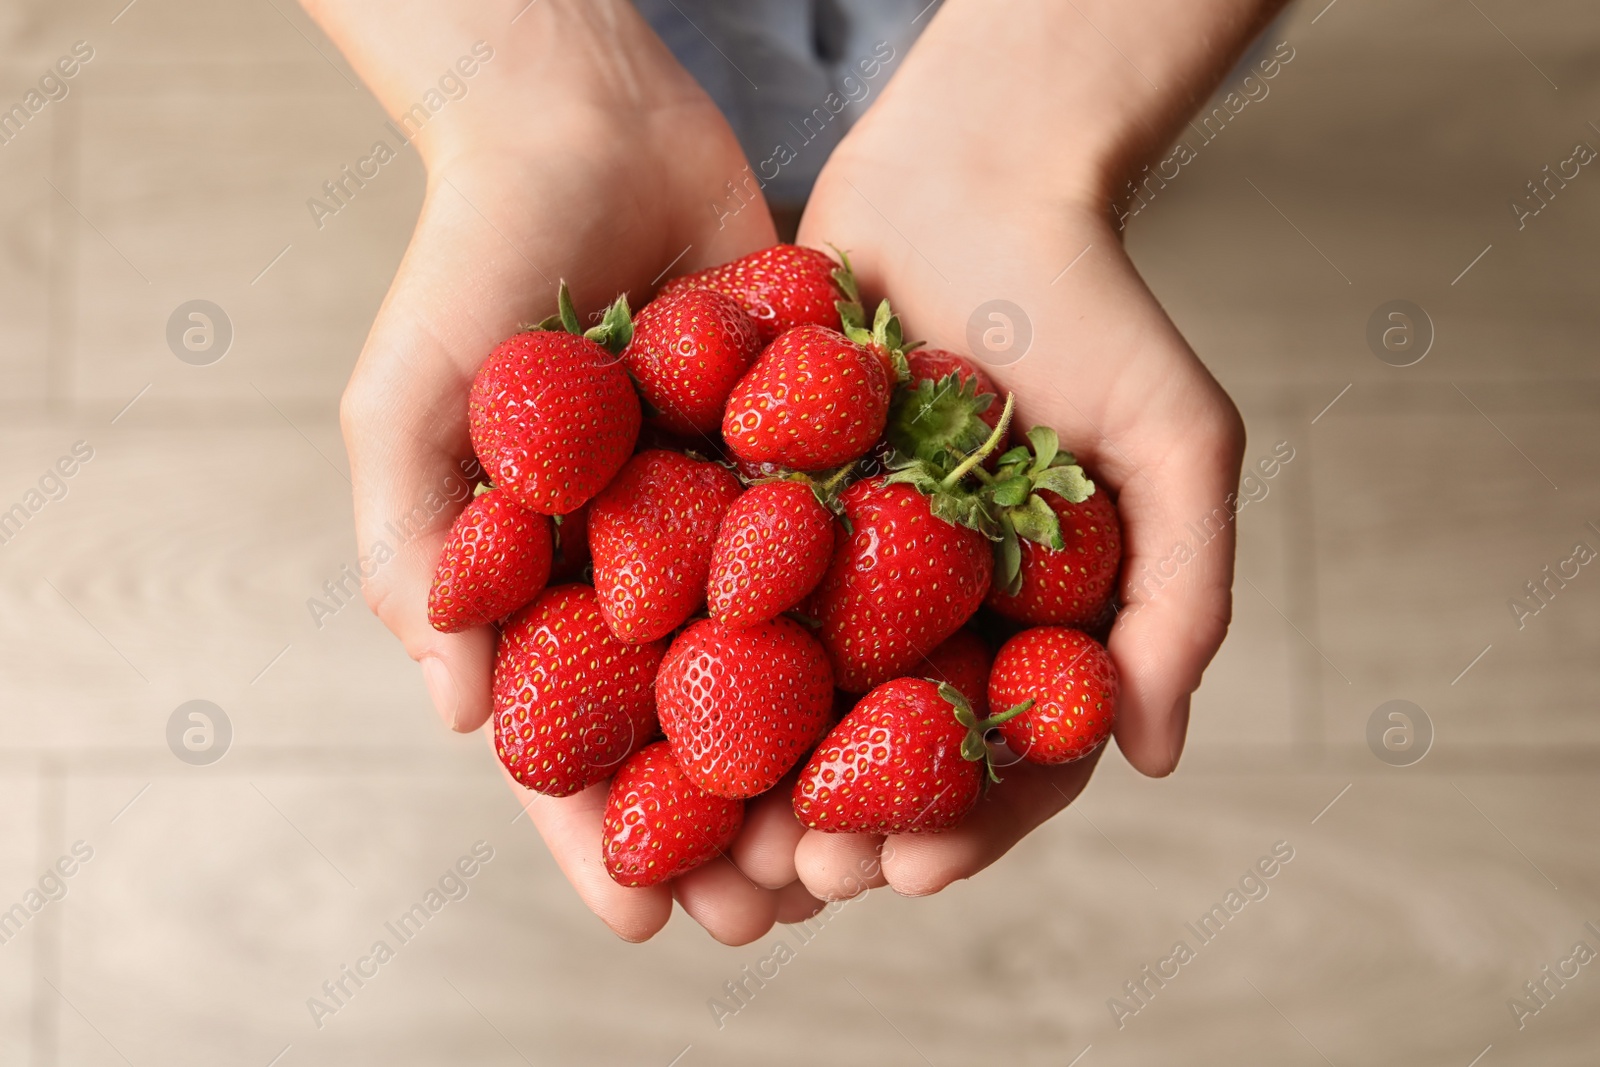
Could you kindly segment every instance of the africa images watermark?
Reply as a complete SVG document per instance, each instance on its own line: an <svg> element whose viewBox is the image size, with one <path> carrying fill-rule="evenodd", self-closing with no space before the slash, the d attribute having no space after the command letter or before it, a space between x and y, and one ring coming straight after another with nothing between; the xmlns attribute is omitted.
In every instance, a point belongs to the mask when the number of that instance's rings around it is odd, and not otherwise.
<svg viewBox="0 0 1600 1067"><path fill-rule="evenodd" d="M797 159L801 151L819 137L830 123L850 105L863 103L872 92L872 82L896 57L895 48L886 41L877 41L869 57L858 61L856 68L862 77L847 73L840 82L841 91L829 91L820 104L796 124L792 119L789 124L795 132L798 145L787 141L779 142L767 157L752 167L747 165L737 177L726 182L722 202L710 201L708 205L722 227L749 204L757 201L759 192L778 177L783 167Z"/></svg>
<svg viewBox="0 0 1600 1067"><path fill-rule="evenodd" d="M471 499L481 468L476 458L472 457L459 462L459 474L448 474L437 489L430 489L419 503L403 516L385 523L385 529L394 542L393 546L384 538L375 539L366 553L361 555L354 565L345 563L333 578L326 580L321 587L322 596L307 597L306 606L315 629L322 629L327 619L336 615L361 597L362 583L375 577L383 565L394 559L398 549L433 527L435 519L451 504L463 505Z"/></svg>
<svg viewBox="0 0 1600 1067"><path fill-rule="evenodd" d="M495 55L493 48L481 39L471 45L469 53L458 58L423 95L422 99L401 113L397 121L386 122L384 128L397 142L392 146L387 138L380 138L374 142L367 154L346 165L322 186L323 198L313 197L307 199L306 206L317 229L321 231L329 217L338 214L354 200L367 183L378 176L382 167L398 157L400 148L408 146L421 131L449 102L462 100L469 92L468 80L475 76Z"/></svg>
<svg viewBox="0 0 1600 1067"><path fill-rule="evenodd" d="M1539 576L1526 582L1524 588L1525 594L1507 599L1508 607L1517 623L1518 630L1525 629L1529 619L1541 613L1566 588L1567 584L1580 576L1583 567L1596 558L1596 550L1580 538L1574 544L1570 555L1553 564L1545 564ZM1591 521L1586 524L1588 530L1600 536L1600 528Z"/></svg>
<svg viewBox="0 0 1600 1067"><path fill-rule="evenodd" d="M1127 180L1124 190L1115 198L1111 206L1118 230L1125 229L1128 220L1143 211L1162 189L1182 173L1182 168L1200 157L1199 151L1217 139L1250 103L1264 101L1270 93L1269 84L1297 54L1287 40L1278 43L1270 57L1256 61L1254 73L1245 75L1237 88L1228 92L1211 111L1199 117L1200 126L1189 125L1200 137L1195 145L1186 137L1178 141L1169 154L1154 165L1154 172L1148 164L1141 171L1142 177Z"/></svg>
<svg viewBox="0 0 1600 1067"><path fill-rule="evenodd" d="M18 102L8 106L0 105L0 146L9 145L48 104L63 100L70 94L70 82L95 55L93 46L84 39L73 43L69 54L63 55L38 79L36 87L29 88Z"/></svg>
<svg viewBox="0 0 1600 1067"><path fill-rule="evenodd" d="M1185 924L1186 933L1196 942L1191 946L1187 937L1178 939L1166 956L1141 968L1137 975L1123 984L1125 998L1116 996L1107 999L1107 1007L1119 1030L1125 1028L1128 1019L1140 1013L1150 1005L1159 990L1178 977L1182 967L1196 959L1200 950L1217 939L1226 927L1251 903L1265 900L1270 892L1270 883L1295 856L1295 850L1289 842L1281 840L1273 844L1269 854L1261 857L1238 879L1236 887L1230 888L1217 903L1195 921Z"/></svg>
<svg viewBox="0 0 1600 1067"><path fill-rule="evenodd" d="M35 885L24 892L19 900L7 909L0 912L0 945L8 944L16 937L49 905L65 898L69 891L69 880L94 857L94 848L81 839L73 843L68 854L62 855L40 875Z"/></svg>
<svg viewBox="0 0 1600 1067"><path fill-rule="evenodd" d="M0 545L6 545L16 538L31 520L50 503L65 499L70 490L69 480L77 474L82 466L94 458L94 448L86 441L80 440L73 443L69 454L62 455L39 476L35 486L26 490L18 501L0 513Z"/></svg>
<svg viewBox="0 0 1600 1067"><path fill-rule="evenodd" d="M382 966L394 959L399 949L414 940L424 927L450 903L462 901L470 894L470 882L495 856L494 848L487 841L479 840L472 845L470 852L459 857L426 891L422 897L396 919L382 924L387 936L374 941L367 953L357 958L353 964L342 964L333 977L323 982L320 995L308 996L306 1004L312 1022L319 1031L325 1026L327 1018L339 1013L367 983L380 975Z"/></svg>
<svg viewBox="0 0 1600 1067"><path fill-rule="evenodd" d="M1148 603L1229 526L1246 506L1266 499L1272 489L1270 483L1295 457L1296 451L1288 441L1280 441L1275 446L1271 455L1260 459L1242 475L1239 493L1229 493L1222 503L1198 521L1186 523L1186 529L1194 538L1180 541L1153 567L1146 565L1137 579L1131 579L1129 588L1138 595L1123 607L1122 614L1135 612Z"/></svg>

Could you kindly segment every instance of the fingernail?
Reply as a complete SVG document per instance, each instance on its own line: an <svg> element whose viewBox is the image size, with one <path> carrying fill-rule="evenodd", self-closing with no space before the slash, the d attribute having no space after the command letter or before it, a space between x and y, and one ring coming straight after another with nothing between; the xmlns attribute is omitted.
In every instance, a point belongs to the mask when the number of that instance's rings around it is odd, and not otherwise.
<svg viewBox="0 0 1600 1067"><path fill-rule="evenodd" d="M1190 713L1192 694L1185 694L1176 701L1169 717L1169 740L1170 766L1175 769L1182 754L1185 744Z"/></svg>
<svg viewBox="0 0 1600 1067"><path fill-rule="evenodd" d="M455 730L459 703L459 692L447 667L438 657L429 656L422 659L422 669L425 685L441 718L448 727Z"/></svg>

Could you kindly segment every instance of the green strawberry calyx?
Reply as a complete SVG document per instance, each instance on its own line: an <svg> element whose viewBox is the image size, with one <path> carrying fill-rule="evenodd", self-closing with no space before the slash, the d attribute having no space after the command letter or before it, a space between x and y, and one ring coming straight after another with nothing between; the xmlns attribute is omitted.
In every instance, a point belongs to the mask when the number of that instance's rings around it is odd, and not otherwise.
<svg viewBox="0 0 1600 1067"><path fill-rule="evenodd" d="M901 319L893 312L887 299L880 301L869 328L855 275L846 252L830 245L843 264L833 271L831 277L843 298L836 301L843 332L852 342L883 354L891 366L896 384L906 382L910 373L906 355L921 346L921 342L906 343Z"/></svg>
<svg viewBox="0 0 1600 1067"><path fill-rule="evenodd" d="M607 349L613 355L619 355L631 340L634 328L626 294L619 295L615 302L607 308L598 324L585 330L581 324L567 284L563 278L559 284L557 313L543 320L532 328L537 331L561 331L585 338Z"/></svg>
<svg viewBox="0 0 1600 1067"><path fill-rule="evenodd" d="M1001 455L984 488L999 528L995 546L995 585L1008 595L1015 595L1021 588L1021 541L1022 537L1058 551L1066 548L1058 517L1047 501L1038 494L1040 490L1049 490L1071 503L1082 503L1097 489L1070 452L1061 451L1055 430L1038 425L1027 432L1029 445L1020 445Z"/></svg>
<svg viewBox="0 0 1600 1067"><path fill-rule="evenodd" d="M993 393L978 393L976 380L953 372L943 378L901 382L894 389L884 437L899 455L948 469L955 466L986 439L991 429L981 416L992 407L996 397Z"/></svg>
<svg viewBox="0 0 1600 1067"><path fill-rule="evenodd" d="M1000 781L993 762L993 755L986 742L987 732L1033 708L1035 701L1031 698L1005 711L979 720L970 704L961 692L946 682L938 682L938 694L952 706L955 720L968 731L961 742L960 753L964 760L984 763L988 779L993 782Z"/></svg>
<svg viewBox="0 0 1600 1067"><path fill-rule="evenodd" d="M1008 393L1000 419L984 441L948 470L944 464L898 455L889 465L895 470L886 478L889 483L903 482L911 485L928 498L931 512L945 521L974 529L994 540L1002 537L1003 528L989 491L990 475L982 469L982 463L1005 438L1014 409L1015 396Z"/></svg>

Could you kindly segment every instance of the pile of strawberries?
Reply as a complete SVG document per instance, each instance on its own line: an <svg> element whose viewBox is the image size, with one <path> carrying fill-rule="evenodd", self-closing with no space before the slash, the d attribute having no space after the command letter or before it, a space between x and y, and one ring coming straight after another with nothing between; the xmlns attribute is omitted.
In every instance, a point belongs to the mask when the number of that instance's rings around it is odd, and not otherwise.
<svg viewBox="0 0 1600 1067"><path fill-rule="evenodd" d="M470 440L490 479L452 527L430 594L430 621L442 632L497 625L493 722L498 756L520 784L549 796L567 796L610 778L602 847L610 875L625 886L655 885L720 855L741 828L746 801L786 783L798 821L817 831L891 833L944 830L960 822L977 801L999 753L1046 765L1088 756L1110 733L1119 682L1096 637L1108 627L1122 544L1116 509L1045 427L1033 428L1007 449L1012 397L999 404L985 371L958 354L908 345L886 300L868 324L849 265L810 248L782 245L668 283L634 319L623 297L585 331L563 285L557 317L502 341L480 368L470 392Z"/></svg>

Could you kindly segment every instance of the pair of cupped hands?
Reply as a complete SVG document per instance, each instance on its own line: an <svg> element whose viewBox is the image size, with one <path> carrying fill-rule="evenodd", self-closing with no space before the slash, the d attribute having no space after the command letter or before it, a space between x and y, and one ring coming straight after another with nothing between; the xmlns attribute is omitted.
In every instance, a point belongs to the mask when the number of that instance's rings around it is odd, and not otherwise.
<svg viewBox="0 0 1600 1067"><path fill-rule="evenodd" d="M1047 130L1060 102L1028 99L994 75L954 80L932 28L824 164L799 226L798 243L847 250L868 298L892 297L911 337L963 352L970 315L984 302L1003 298L1024 309L1033 337L1024 357L991 373L1017 400L1017 425L1049 424L1118 501L1124 527L1123 608L1108 641L1123 684L1114 736L1122 755L1144 775L1170 774L1183 748L1191 696L1231 617L1232 526L1155 590L1135 583L1189 538L1184 525L1213 513L1236 487L1245 436L1237 411L1164 314L1126 256L1106 212L1112 180L1096 160L1046 150L1046 140L1017 134L1032 122ZM640 307L670 264L674 275L733 259L777 240L767 206L727 199L727 182L746 187L747 160L722 114L632 10L616 4L602 15L548 3L532 5L507 32L466 96L435 118L416 141L429 175L418 226L343 396L340 415L351 462L360 549L458 475L468 456L467 395L476 369L499 340L553 312L561 278L589 313L625 292ZM808 832L794 818L786 785L750 803L744 829L726 856L661 887L626 889L611 881L600 858L605 784L559 800L511 786L581 899L621 938L643 941L665 926L675 901L719 941L742 945L823 905L884 884L907 896L929 895L986 867L1080 794L1095 760L1053 768L1014 764L960 826L945 833L885 837ZM461 733L479 730L490 717L494 628L447 636L429 627L426 592L452 516L445 513L366 583L367 602L422 667L424 682L445 723ZM392 115L403 112L438 60L395 26L359 36L308 2Z"/></svg>

